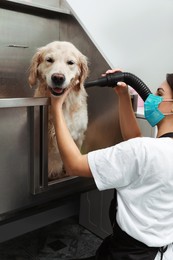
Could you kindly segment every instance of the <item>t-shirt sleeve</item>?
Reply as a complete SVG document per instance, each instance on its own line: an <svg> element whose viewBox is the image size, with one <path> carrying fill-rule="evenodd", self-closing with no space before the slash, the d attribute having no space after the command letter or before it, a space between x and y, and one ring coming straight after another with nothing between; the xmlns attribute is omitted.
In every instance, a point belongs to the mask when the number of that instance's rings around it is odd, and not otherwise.
<svg viewBox="0 0 173 260"><path fill-rule="evenodd" d="M88 155L88 162L97 187L99 190L103 190L115 188L120 188L130 184L133 181L139 176L141 167L139 167L141 159L141 153L138 149L139 144L135 141L127 141L111 147L90 152Z"/></svg>

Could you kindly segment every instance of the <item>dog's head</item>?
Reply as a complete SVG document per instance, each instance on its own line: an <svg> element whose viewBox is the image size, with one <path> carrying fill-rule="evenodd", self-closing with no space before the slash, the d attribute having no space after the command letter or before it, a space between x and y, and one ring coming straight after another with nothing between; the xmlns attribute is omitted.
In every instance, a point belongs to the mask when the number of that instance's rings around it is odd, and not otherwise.
<svg viewBox="0 0 173 260"><path fill-rule="evenodd" d="M54 41L43 47L39 48L33 57L31 62L29 76L29 83L31 87L35 86L36 87L41 87L45 89L49 88L50 92L55 95L59 95L63 94L65 89L72 86L76 86L73 88L77 91L83 87L84 82L88 75L88 67L87 58L72 44L69 42Z"/></svg>

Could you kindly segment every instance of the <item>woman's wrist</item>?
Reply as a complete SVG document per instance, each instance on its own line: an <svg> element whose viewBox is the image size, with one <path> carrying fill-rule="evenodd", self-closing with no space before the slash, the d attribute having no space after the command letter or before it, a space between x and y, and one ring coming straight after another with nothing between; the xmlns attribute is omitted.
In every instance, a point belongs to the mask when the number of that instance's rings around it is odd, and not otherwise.
<svg viewBox="0 0 173 260"><path fill-rule="evenodd" d="M129 88L125 89L124 89L120 91L116 91L117 94L119 98L126 98L130 96L128 89Z"/></svg>

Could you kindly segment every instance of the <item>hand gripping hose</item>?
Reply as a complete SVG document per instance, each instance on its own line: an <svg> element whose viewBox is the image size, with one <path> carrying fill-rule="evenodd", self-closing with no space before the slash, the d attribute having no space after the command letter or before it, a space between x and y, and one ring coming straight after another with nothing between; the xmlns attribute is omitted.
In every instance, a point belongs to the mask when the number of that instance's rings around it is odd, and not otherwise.
<svg viewBox="0 0 173 260"><path fill-rule="evenodd" d="M146 86L144 82L142 82L139 78L132 74L127 72L114 72L116 73L108 74L105 76L93 81L85 82L85 88L91 87L94 86L107 87L105 86L115 87L119 81L123 82L127 83L126 84L131 86L140 96L143 100L144 102L150 93L151 94L152 94L148 87Z"/></svg>

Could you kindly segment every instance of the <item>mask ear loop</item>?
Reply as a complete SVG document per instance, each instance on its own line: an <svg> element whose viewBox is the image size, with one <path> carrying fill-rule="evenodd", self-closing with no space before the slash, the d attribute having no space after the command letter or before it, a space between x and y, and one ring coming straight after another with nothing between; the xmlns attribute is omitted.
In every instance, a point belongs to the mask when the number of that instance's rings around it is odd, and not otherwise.
<svg viewBox="0 0 173 260"><path fill-rule="evenodd" d="M170 115L172 115L173 113L173 103L172 106L171 112L167 113L162 112L165 116ZM161 102L173 102L173 99L166 99Z"/></svg>
<svg viewBox="0 0 173 260"><path fill-rule="evenodd" d="M165 99L161 102L173 102L173 99Z"/></svg>
<svg viewBox="0 0 173 260"><path fill-rule="evenodd" d="M162 112L165 116L172 115L173 115L173 112L167 113Z"/></svg>

